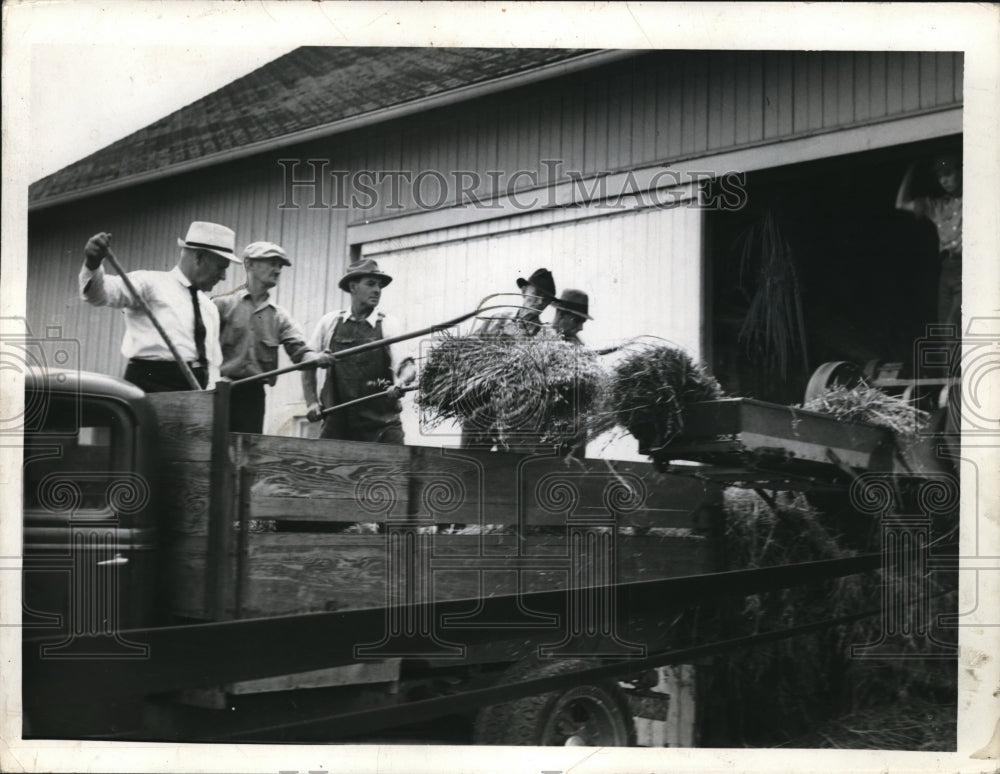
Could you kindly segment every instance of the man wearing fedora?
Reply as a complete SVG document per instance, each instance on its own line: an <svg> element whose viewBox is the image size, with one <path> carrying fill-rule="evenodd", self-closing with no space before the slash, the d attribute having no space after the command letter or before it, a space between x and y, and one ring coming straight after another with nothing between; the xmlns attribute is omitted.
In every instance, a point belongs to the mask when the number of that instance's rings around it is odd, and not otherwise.
<svg viewBox="0 0 1000 774"><path fill-rule="evenodd" d="M323 409L387 390L389 395L373 398L346 409L332 412L324 417L321 438L403 444L404 438L400 419L402 387L411 383L416 377L414 358L397 346L387 345L331 362L319 355L326 372L322 391L318 400L316 370L302 370L303 390L310 422L321 419ZM351 309L327 313L318 323L309 344L316 353L335 353L367 343L393 337L402 333L393 328L391 319L376 309L381 299L381 290L392 281L392 277L382 272L374 260L364 259L350 266L337 285L351 296Z"/></svg>
<svg viewBox="0 0 1000 774"><path fill-rule="evenodd" d="M553 336L577 346L583 346L578 336L586 321L594 319L589 315L589 296L581 290L566 288L553 303L555 314L551 326L543 335ZM588 439L587 428L581 424L577 428L575 435L565 437L559 445L559 454L580 459L585 458Z"/></svg>
<svg viewBox="0 0 1000 774"><path fill-rule="evenodd" d="M583 345L577 336L587 320L593 319L589 314L589 297L585 292L575 289L564 289L560 297L553 302L555 313L551 326L551 332L564 340L579 345Z"/></svg>
<svg viewBox="0 0 1000 774"><path fill-rule="evenodd" d="M283 268L292 266L284 249L275 243L260 241L245 246L242 256L247 280L245 285L229 293L212 297L220 316L222 358L221 375L235 381L278 369L278 348L282 345L293 363L315 359L315 355L306 343L303 331L285 309L271 301L270 291L277 285ZM267 379L235 387L231 393L230 430L234 432L262 433L265 408L265 383L274 386L277 377L272 376Z"/></svg>
<svg viewBox="0 0 1000 774"><path fill-rule="evenodd" d="M205 293L223 279L230 263L241 263L235 252L235 236L232 230L219 224L195 221L191 224L184 239L177 239L180 253L176 266L169 271L138 270L128 273L128 277L202 387L214 384L219 379L222 357L219 341L219 318L217 309ZM126 327L121 350L128 362L124 378L148 392L190 390L190 386L166 343L120 277L105 275L101 264L108 253L111 234L102 232L90 238L85 247L85 262L79 276L81 297L92 305L124 309Z"/></svg>
<svg viewBox="0 0 1000 774"><path fill-rule="evenodd" d="M473 333L480 336L534 337L543 327L539 317L555 298L555 284L553 274L547 268L539 268L526 279L520 277L515 281L522 295L521 307L499 310L487 317L481 318ZM492 448L496 442L496 430L489 421L470 418L461 427L460 448Z"/></svg>
<svg viewBox="0 0 1000 774"><path fill-rule="evenodd" d="M555 298L555 285L553 275L548 269L541 268L533 272L528 279L518 278L516 283L522 295L522 305L515 309L498 310L495 314L482 319L482 323L474 332L480 335L495 335L526 336L531 337L537 334L543 325L539 319L541 314Z"/></svg>

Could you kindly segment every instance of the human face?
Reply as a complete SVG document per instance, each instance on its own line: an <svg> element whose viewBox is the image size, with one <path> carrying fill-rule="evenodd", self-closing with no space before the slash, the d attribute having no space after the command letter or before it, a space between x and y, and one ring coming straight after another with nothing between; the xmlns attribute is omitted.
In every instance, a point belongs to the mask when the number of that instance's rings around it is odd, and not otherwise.
<svg viewBox="0 0 1000 774"><path fill-rule="evenodd" d="M230 261L214 253L206 251L198 251L195 258L193 275L190 279L193 285L199 289L206 292L210 290L225 277Z"/></svg>
<svg viewBox="0 0 1000 774"><path fill-rule="evenodd" d="M558 330L564 339L570 339L582 330L585 320L581 317L572 313L561 310L557 310L553 322L553 327Z"/></svg>
<svg viewBox="0 0 1000 774"><path fill-rule="evenodd" d="M526 284L522 290L522 303L523 307L540 313L549 305L550 301L540 290L531 284Z"/></svg>
<svg viewBox="0 0 1000 774"><path fill-rule="evenodd" d="M253 259L246 262L246 268L249 281L254 283L266 290L274 287L278 282L281 271L284 265L280 259L276 258L264 258L262 259Z"/></svg>
<svg viewBox="0 0 1000 774"><path fill-rule="evenodd" d="M940 166L937 170L937 179L940 186L947 194L956 195L961 191L961 176L959 171L951 166Z"/></svg>
<svg viewBox="0 0 1000 774"><path fill-rule="evenodd" d="M363 277L349 283L350 292L352 299L352 306L356 309L362 311L371 311L379 304L382 287L380 280L374 277Z"/></svg>

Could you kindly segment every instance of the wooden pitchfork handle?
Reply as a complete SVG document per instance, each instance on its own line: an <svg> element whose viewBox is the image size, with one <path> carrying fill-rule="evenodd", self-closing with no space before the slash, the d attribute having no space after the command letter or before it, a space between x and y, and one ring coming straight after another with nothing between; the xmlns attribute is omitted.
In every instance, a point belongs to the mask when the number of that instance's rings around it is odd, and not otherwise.
<svg viewBox="0 0 1000 774"><path fill-rule="evenodd" d="M201 390L202 388L186 361L182 357L169 337L149 307L134 286L121 265L110 248L106 248L106 258L117 272L126 287L147 316L167 346L179 366L181 371L192 390Z"/></svg>
<svg viewBox="0 0 1000 774"><path fill-rule="evenodd" d="M325 416L335 411L359 404L376 398L387 397L392 390L391 388L386 390L341 403L321 411L321 416ZM401 392L405 393L413 391L417 389L417 385L413 385L400 388Z"/></svg>

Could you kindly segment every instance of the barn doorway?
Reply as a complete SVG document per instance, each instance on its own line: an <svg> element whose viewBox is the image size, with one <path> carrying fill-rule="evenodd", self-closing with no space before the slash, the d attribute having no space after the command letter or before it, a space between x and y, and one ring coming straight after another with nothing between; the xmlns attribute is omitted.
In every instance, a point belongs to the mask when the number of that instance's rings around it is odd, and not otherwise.
<svg viewBox="0 0 1000 774"><path fill-rule="evenodd" d="M709 313L711 332L709 359L713 370L728 393L787 404L801 402L810 374L825 361L846 360L863 365L873 360L904 362L904 374L912 367L914 343L934 320L938 271L937 238L933 225L894 208L898 187L911 160L925 170L936 153L961 151L961 135L748 173L746 206L738 211L712 211L706 215L706 264L710 272ZM927 171L915 180L915 195L934 195L937 186Z"/></svg>

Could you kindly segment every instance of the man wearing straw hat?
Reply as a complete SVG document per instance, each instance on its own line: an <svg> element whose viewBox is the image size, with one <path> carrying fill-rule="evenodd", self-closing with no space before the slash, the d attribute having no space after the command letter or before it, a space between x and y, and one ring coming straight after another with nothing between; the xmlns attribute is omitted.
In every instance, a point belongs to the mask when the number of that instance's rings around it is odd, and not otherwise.
<svg viewBox="0 0 1000 774"><path fill-rule="evenodd" d="M336 360L327 366L322 392L317 400L317 378L314 370L302 371L303 391L310 421L324 420L321 438L403 444L404 436L400 418L402 387L411 383L416 375L413 358L393 344ZM349 266L337 285L351 296L351 309L327 313L318 323L309 344L313 351L335 353L402 333L393 329L391 318L375 310L381 299L381 290L392 281L392 277L382 272L374 260L365 259ZM323 413L324 409L379 393L386 393L341 410Z"/></svg>
<svg viewBox="0 0 1000 774"><path fill-rule="evenodd" d="M191 224L185 238L176 240L181 251L176 266L169 271L132 271L126 277L105 275L101 264L110 254L110 234L102 232L92 236L85 246L85 262L79 276L81 297L92 305L124 309L125 329L121 352L129 361L123 377L147 392L178 391L193 389L173 352L185 362L199 385L204 388L218 381L222 359L219 341L219 316L216 308L205 293L223 279L230 263L241 263L235 252L235 236L232 230L219 224L196 221Z"/></svg>
<svg viewBox="0 0 1000 774"><path fill-rule="evenodd" d="M273 242L259 241L247 245L242 252L247 281L245 285L229 293L212 297L220 316L221 329L220 338L223 358L221 375L235 381L278 369L278 347L282 345L293 363L315 359L315 355L306 343L303 331L285 309L271 301L270 292L277 285L283 268L292 266L284 249ZM262 433L265 410L265 384L273 386L276 382L276 375L266 379L234 387L231 395L230 430L234 432Z"/></svg>

